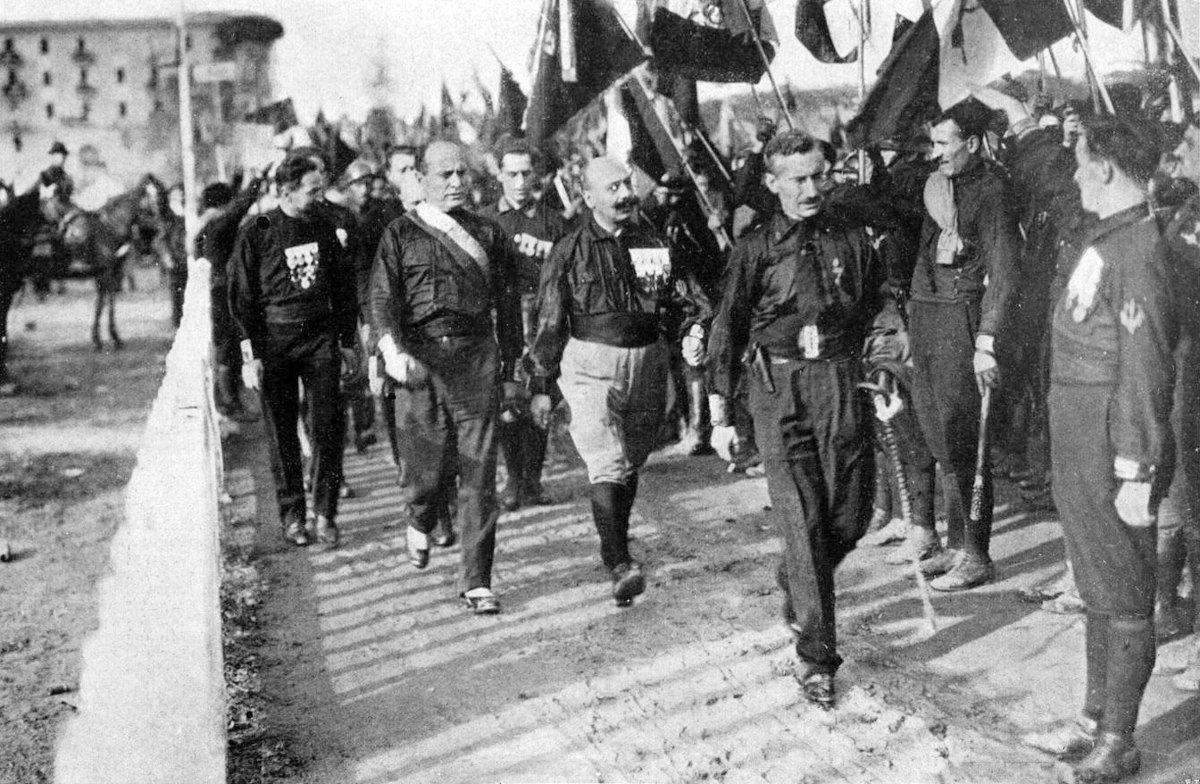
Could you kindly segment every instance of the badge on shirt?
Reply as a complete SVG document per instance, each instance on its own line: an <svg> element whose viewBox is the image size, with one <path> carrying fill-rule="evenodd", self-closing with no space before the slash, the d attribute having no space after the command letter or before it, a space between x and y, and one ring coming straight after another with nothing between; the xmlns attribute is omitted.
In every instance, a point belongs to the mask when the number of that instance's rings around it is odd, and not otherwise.
<svg viewBox="0 0 1200 784"><path fill-rule="evenodd" d="M1081 256L1068 282L1064 307L1070 310L1073 320L1077 323L1083 322L1091 312L1100 283L1105 264L1103 259L1094 247L1088 247Z"/></svg>
<svg viewBox="0 0 1200 784"><path fill-rule="evenodd" d="M287 248L284 251L292 282L302 289L307 289L312 286L315 281L320 262L320 251L317 241Z"/></svg>
<svg viewBox="0 0 1200 784"><path fill-rule="evenodd" d="M815 324L804 325L799 334L798 343L805 359L818 359L820 355L820 347L819 343L820 337L818 328Z"/></svg>
<svg viewBox="0 0 1200 784"><path fill-rule="evenodd" d="M629 251L633 268L636 276L645 291L655 296L665 287L670 276L672 267L668 248L634 248Z"/></svg>
<svg viewBox="0 0 1200 784"><path fill-rule="evenodd" d="M553 243L541 240L534 236L526 233L519 233L514 236L514 241L520 253L526 257L540 259L545 259L553 246Z"/></svg>

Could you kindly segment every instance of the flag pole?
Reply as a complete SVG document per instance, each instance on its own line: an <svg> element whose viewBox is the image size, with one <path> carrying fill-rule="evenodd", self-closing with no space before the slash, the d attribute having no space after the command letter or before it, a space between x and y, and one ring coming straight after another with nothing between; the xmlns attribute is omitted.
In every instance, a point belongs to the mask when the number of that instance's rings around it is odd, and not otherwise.
<svg viewBox="0 0 1200 784"><path fill-rule="evenodd" d="M647 101L656 121L671 140L674 147L687 174L695 187L696 196L706 214L711 216L716 214L716 210L705 194L699 187L696 174L689 162L686 153L676 139L653 105L654 97L649 89L640 77L635 74L634 78ZM710 229L716 236L720 249L725 250L731 248L733 244L723 226L717 229ZM647 119L643 114L643 122Z"/></svg>
<svg viewBox="0 0 1200 784"><path fill-rule="evenodd" d="M1185 47L1180 33L1171 15L1169 0L1160 0L1163 19L1163 25L1167 31L1170 39L1172 39L1179 54L1188 65L1196 77L1200 80L1200 67Z"/></svg>
<svg viewBox="0 0 1200 784"><path fill-rule="evenodd" d="M865 102L866 92L865 47L867 35L866 26L866 0L858 0L858 19L860 30L860 36L858 54L859 73L858 94L860 111ZM866 151L865 146L860 146L858 153L858 180L860 185L866 184Z"/></svg>
<svg viewBox="0 0 1200 784"><path fill-rule="evenodd" d="M702 144L717 167L719 171L728 183L732 183L732 179L731 175L727 170L716 151L712 146L705 134L696 128L692 128L694 135L699 138Z"/></svg>
<svg viewBox="0 0 1200 784"><path fill-rule="evenodd" d="M1077 40L1083 53L1087 70L1093 89L1093 98L1096 103L1096 93L1098 93L1105 107L1110 114L1115 114L1115 108L1108 91L1095 67L1095 61L1082 25L1083 21L1081 16L1077 17L1070 0L1062 0L1074 29ZM1082 5L1078 10L1082 11Z"/></svg>
<svg viewBox="0 0 1200 784"><path fill-rule="evenodd" d="M791 116L787 109L780 90L771 69L769 60L764 49L757 27L752 17L746 0L737 0L748 22L753 40L778 103L789 130L795 130L795 125Z"/></svg>
<svg viewBox="0 0 1200 784"><path fill-rule="evenodd" d="M178 84L181 155L185 207L184 216L186 244L184 252L190 261L194 254L194 240L198 232L198 219L195 168L194 134L192 106L190 60L187 43L187 17L186 0L179 0L177 24L178 66L177 76Z"/></svg>

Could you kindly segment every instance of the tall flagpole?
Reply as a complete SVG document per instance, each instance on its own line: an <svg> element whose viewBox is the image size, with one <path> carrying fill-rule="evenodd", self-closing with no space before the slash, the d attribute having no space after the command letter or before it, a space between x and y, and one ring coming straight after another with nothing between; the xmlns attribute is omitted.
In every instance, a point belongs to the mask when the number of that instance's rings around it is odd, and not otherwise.
<svg viewBox="0 0 1200 784"><path fill-rule="evenodd" d="M859 111L861 111L866 98L865 44L867 36L866 23L866 16L867 0L858 0L858 19L860 30L860 36L858 52L859 76L858 92L859 104ZM867 156L865 146L858 149L858 180L860 185L866 184L866 162Z"/></svg>
<svg viewBox="0 0 1200 784"><path fill-rule="evenodd" d="M795 130L795 125L791 116L787 109L782 95L771 69L769 60L764 49L758 30L752 17L746 0L738 0L741 8L749 25L752 37L774 93L779 105L780 110L790 130Z"/></svg>
<svg viewBox="0 0 1200 784"><path fill-rule="evenodd" d="M192 109L190 59L187 42L186 0L179 0L177 27L179 117L185 212L184 216L186 244L185 252L189 262L194 258L194 240L198 231L198 219L195 168L194 135Z"/></svg>

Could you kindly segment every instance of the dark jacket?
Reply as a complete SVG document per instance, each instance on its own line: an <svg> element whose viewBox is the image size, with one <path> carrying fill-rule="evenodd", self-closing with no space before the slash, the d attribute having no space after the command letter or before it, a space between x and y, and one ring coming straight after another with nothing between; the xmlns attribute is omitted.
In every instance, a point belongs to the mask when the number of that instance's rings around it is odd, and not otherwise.
<svg viewBox="0 0 1200 784"><path fill-rule="evenodd" d="M498 224L460 209L451 216L476 240L487 254L486 270L442 233L422 221L414 210L389 223L377 250L371 277L369 308L373 340L377 341L390 334L397 345L414 354L425 343L445 337L475 336L498 341L506 379L523 347L518 298L512 286L515 273L507 236Z"/></svg>
<svg viewBox="0 0 1200 784"><path fill-rule="evenodd" d="M1107 424L1110 442L1117 457L1136 464L1140 478L1146 478L1154 467L1163 465L1170 442L1169 418L1171 406L1175 325L1166 245L1145 203L1100 220L1085 238L1085 247L1052 314L1052 382L1062 385L1099 385L1112 387Z"/></svg>
<svg viewBox="0 0 1200 784"><path fill-rule="evenodd" d="M214 288L221 286L223 292L228 280L228 263L233 253L241 223L258 198L257 190L247 190L239 194L202 228L199 241L202 256L208 260L212 267L212 284Z"/></svg>
<svg viewBox="0 0 1200 784"><path fill-rule="evenodd" d="M710 386L714 393L729 397L735 392L747 346L758 344L771 358L805 359L800 343L801 329L814 324L819 334L818 359L843 359L861 356L865 340L875 321L891 299L887 278L887 265L863 225L828 207L820 215L809 221L794 221L779 211L765 224L742 239L734 249L724 281L724 291L714 320L708 347Z"/></svg>
<svg viewBox="0 0 1200 784"><path fill-rule="evenodd" d="M560 213L543 203L536 203L523 210L512 207L506 199L500 198L496 203L480 209L479 214L499 224L504 230L510 241L510 253L517 262L517 289L520 294L536 294L539 286L542 266L551 246L567 232L567 224ZM533 238L540 244L540 248L533 248L533 253L524 253L516 238L520 235L527 235Z"/></svg>
<svg viewBox="0 0 1200 784"><path fill-rule="evenodd" d="M257 352L273 353L269 347L285 344L299 346L324 335L332 336L342 347L354 347L356 339L357 305L354 274L334 226L319 214L294 218L275 208L245 224L239 233L229 264L229 291L230 309L243 339L249 339Z"/></svg>
<svg viewBox="0 0 1200 784"><path fill-rule="evenodd" d="M634 254L643 259L643 251L669 251L666 240L648 227L633 224L617 235L610 234L591 218L557 242L543 267L540 284L538 330L531 351L535 384L556 378L562 353L569 338L623 347L647 346L665 335L678 338L697 323L705 325L712 316L711 304L693 277L675 268L673 259L661 266L655 258L635 268Z"/></svg>
<svg viewBox="0 0 1200 784"><path fill-rule="evenodd" d="M976 159L953 178L955 203L957 207L959 233L965 246L953 267L936 264L937 244L941 229L934 219L926 214L922 225L917 260L912 279L911 300L930 302L982 301L978 333L994 335L1004 326L1015 296L1018 273L1019 233L1006 180L995 165Z"/></svg>
<svg viewBox="0 0 1200 784"><path fill-rule="evenodd" d="M1185 336L1194 344L1200 344L1200 196L1195 196L1175 210L1164 222L1164 238L1170 251L1169 260L1172 270L1172 288L1175 294L1176 312L1180 322L1181 336Z"/></svg>

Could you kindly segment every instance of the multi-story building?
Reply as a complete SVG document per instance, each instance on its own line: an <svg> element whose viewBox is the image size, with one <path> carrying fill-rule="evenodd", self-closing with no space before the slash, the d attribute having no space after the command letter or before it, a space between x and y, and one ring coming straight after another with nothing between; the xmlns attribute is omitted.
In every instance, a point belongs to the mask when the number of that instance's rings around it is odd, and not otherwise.
<svg viewBox="0 0 1200 784"><path fill-rule="evenodd" d="M178 29L174 19L145 19L0 22L0 179L26 187L47 164L50 145L60 139L72 152L67 168L85 187L90 175L130 183L149 171L169 182L179 181ZM185 39L193 69L193 111L196 133L197 167L202 181L216 175L232 124L254 109L271 102L271 45L284 33L280 24L268 17L206 13L189 15Z"/></svg>

